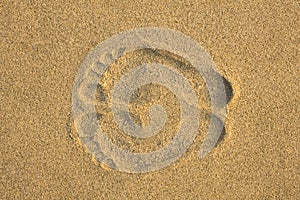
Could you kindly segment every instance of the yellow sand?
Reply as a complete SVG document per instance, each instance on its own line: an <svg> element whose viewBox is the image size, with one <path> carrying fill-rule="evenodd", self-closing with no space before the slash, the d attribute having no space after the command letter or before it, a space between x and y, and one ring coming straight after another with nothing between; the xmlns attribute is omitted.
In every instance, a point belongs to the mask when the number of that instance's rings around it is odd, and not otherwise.
<svg viewBox="0 0 300 200"><path fill-rule="evenodd" d="M71 1L57 2L1 1L0 9L0 111L0 199L76 199L271 199L296 199L300 193L299 156L300 69L299 42L299 3L292 1L277 4L273 1L205 1L197 3L193 1L174 2L170 1L149 1L143 3L120 1L104 1L85 3L75 3ZM198 159L201 142L196 140L187 153L175 163L161 170L144 174L130 174L108 169L99 166L72 135L72 122L71 117L72 103L71 99L73 84L80 64L88 52L99 43L122 31L146 26L170 28L190 36L201 44L212 57L220 73L232 83L235 95L228 106L226 124L227 134L223 142L202 160Z"/></svg>

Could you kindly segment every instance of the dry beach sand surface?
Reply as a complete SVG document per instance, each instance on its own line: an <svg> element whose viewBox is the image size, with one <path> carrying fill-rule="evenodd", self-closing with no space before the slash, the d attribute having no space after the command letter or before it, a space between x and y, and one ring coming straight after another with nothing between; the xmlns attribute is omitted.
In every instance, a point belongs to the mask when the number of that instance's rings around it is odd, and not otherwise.
<svg viewBox="0 0 300 200"><path fill-rule="evenodd" d="M0 199L181 199L298 199L300 192L299 152L300 136L299 128L300 96L299 24L300 4L296 1L164 1L147 1L140 3L133 1L60 1L0 1L0 194ZM199 133L186 153L174 163L162 169L153 172L132 174L111 169L95 160L82 145L76 134L72 117L72 90L79 67L86 54L97 45L117 33L140 27L160 27L169 28L183 33L193 38L210 54L218 70L232 85L234 95L227 106L226 125L226 133L223 139L211 153L202 159L198 157L204 134L207 129L209 117L209 102L203 80L188 69L182 72L193 85L199 98L199 105L203 110L203 120L200 124ZM103 117L100 122L112 140L123 148L133 151L147 152L159 149L170 141L180 122L179 113L179 106L175 96L167 89L154 84L138 90L131 100L130 111L135 122L144 127L149 121L149 116L145 114L151 104L160 101L168 113L168 120L164 131L153 137L148 142L135 140L121 133L115 124L109 111L103 109L108 102L102 101L96 109ZM162 53L156 58L156 52L145 50L126 55L119 61L112 64L111 69L98 83L102 85L101 92L108 98L113 85L112 81L121 75L119 69L129 67L143 59L158 60L179 69L179 64ZM200 86L205 89L197 90Z"/></svg>

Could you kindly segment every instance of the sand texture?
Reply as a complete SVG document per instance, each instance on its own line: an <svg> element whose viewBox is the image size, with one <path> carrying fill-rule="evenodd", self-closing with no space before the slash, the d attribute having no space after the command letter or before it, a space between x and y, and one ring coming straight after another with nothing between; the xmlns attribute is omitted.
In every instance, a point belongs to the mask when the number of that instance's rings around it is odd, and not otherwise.
<svg viewBox="0 0 300 200"><path fill-rule="evenodd" d="M298 1L197 1L152 1L148 0L141 3L134 1L0 1L0 199L285 199L298 199L300 192L300 131L300 63L299 48L300 6ZM178 70L189 82L198 98L198 105L201 109L200 116L199 133L186 153L171 165L153 172L143 173L128 173L109 168L114 164L112 159L101 162L86 149L76 130L76 123L80 123L80 119L74 121L72 115L72 92L79 67L85 57L95 46L120 32L141 27L161 27L175 30L189 36L199 43L210 55L220 74L228 84L225 129L215 149L203 158L199 160L199 153L211 116L210 101L204 79L197 74L187 61L170 53L158 50L146 49L124 54L121 58L113 62L98 82L96 99L92 99L96 109L99 123L108 134L108 138L120 147L133 152L152 152L164 146L174 137L174 132L180 124L180 106L177 98L169 89L156 84L150 84L135 91L130 100L129 111L134 122L143 128L151 122L147 113L152 104L159 102L167 111L167 121L163 130L156 135L147 139L137 139L121 132L114 121L109 105L115 82L127 71L144 62L158 62ZM86 98L85 89L79 88L80 98Z"/></svg>

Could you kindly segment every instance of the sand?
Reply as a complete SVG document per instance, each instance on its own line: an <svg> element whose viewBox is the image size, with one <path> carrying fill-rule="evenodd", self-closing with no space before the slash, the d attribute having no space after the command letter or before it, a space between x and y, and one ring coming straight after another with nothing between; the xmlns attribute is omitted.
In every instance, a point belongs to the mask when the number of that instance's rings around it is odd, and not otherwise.
<svg viewBox="0 0 300 200"><path fill-rule="evenodd" d="M0 199L7 199L132 199L298 199L300 179L299 170L299 127L300 70L299 49L299 4L295 1L286 1L282 3L271 1L225 1L219 2L205 1L196 3L192 1L176 2L146 1L141 3L122 1L104 1L84 3L69 1L62 2L2 1L0 5L0 100L1 115L0 120ZM201 44L213 59L219 72L233 85L234 97L227 106L226 127L226 134L221 142L209 155L202 159L198 158L202 137L197 138L186 153L172 165L157 171L140 174L132 174L101 167L83 147L73 134L72 125L72 89L78 69L86 54L98 44L119 32L135 28L148 26L170 28L188 35ZM129 149L147 151L157 148L157 137L148 146L140 145L127 146ZM135 120L141 124L146 123L148 119L144 116ZM159 144L163 146L171 135L169 131L165 139ZM132 106L132 113L138 113L142 111ZM175 125L178 121L176 111L173 118ZM170 130L176 126L172 123L168 124ZM163 91L170 98L174 97L167 91Z"/></svg>

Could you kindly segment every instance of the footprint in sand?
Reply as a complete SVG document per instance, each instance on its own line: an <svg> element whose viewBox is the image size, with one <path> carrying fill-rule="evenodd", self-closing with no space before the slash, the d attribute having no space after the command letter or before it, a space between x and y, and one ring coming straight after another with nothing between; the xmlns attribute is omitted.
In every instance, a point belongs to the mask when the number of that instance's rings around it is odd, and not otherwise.
<svg viewBox="0 0 300 200"><path fill-rule="evenodd" d="M221 141L225 134L224 122L225 124L226 105L233 96L231 84L217 72L208 54L192 39L180 33L168 29L154 28L144 28L121 33L112 37L99 45L85 57L77 76L73 92L73 113L74 124L78 137L92 155L102 166L126 172L141 173L160 169L176 161L189 147L193 142L197 134L207 125L207 133L200 133L205 135L200 152L200 157L204 157Z"/></svg>

